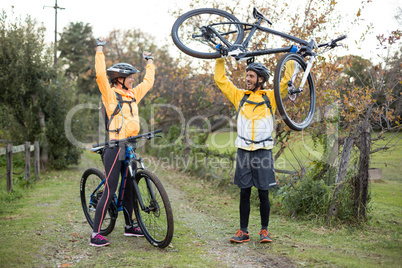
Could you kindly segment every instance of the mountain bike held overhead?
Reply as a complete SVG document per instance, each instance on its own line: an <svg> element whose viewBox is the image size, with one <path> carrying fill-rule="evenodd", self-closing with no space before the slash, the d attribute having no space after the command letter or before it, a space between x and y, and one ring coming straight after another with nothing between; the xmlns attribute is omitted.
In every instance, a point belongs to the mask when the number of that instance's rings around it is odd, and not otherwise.
<svg viewBox="0 0 402 268"><path fill-rule="evenodd" d="M172 28L172 38L175 45L182 51L191 56L203 59L215 59L224 56L231 56L240 61L245 59L249 63L253 62L258 56L280 53L285 53L277 63L274 76L274 93L279 112L286 124L293 130L300 131L306 128L312 121L315 110L316 89L311 71L318 49L323 48L329 50L338 46L338 41L345 39L345 35L318 45L314 39L306 40L269 28L261 26L262 22L272 23L260 12L254 7L253 14L256 23L240 22L234 15L222 10L210 8L202 8L187 12L178 18ZM253 37L257 31L282 37L295 43L295 45L283 47L266 49L257 49L258 46L250 46L254 41Z"/></svg>

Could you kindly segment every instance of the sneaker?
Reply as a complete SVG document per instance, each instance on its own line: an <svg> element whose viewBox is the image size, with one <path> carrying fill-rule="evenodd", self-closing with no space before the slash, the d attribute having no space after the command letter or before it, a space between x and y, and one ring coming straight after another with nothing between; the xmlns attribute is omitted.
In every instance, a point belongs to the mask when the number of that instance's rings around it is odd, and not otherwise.
<svg viewBox="0 0 402 268"><path fill-rule="evenodd" d="M135 236L140 237L144 236L144 235L140 228L139 227L135 227L133 226L129 228L125 228L125 232L124 235L127 236Z"/></svg>
<svg viewBox="0 0 402 268"><path fill-rule="evenodd" d="M259 232L260 236L260 243L265 243L272 242L272 234L268 231L264 229Z"/></svg>
<svg viewBox="0 0 402 268"><path fill-rule="evenodd" d="M246 242L250 241L249 234L249 232L244 233L243 231L239 230L238 230L235 235L235 236L230 239L231 242L239 243Z"/></svg>
<svg viewBox="0 0 402 268"><path fill-rule="evenodd" d="M99 247L106 246L110 244L108 240L106 238L99 234L98 234L94 237L91 236L91 240L90 245L93 246Z"/></svg>

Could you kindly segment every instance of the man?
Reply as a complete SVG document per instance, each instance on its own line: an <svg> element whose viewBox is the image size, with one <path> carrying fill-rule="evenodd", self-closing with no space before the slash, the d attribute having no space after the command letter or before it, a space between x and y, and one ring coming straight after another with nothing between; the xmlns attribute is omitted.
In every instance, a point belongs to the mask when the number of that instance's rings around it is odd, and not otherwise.
<svg viewBox="0 0 402 268"><path fill-rule="evenodd" d="M252 186L256 187L259 193L261 222L260 243L272 242L272 235L268 230L270 206L268 189L276 186L272 152L274 144L272 133L274 129L274 119L273 114L275 111L276 105L273 91L264 89L264 83L268 80L270 73L268 69L260 63L250 63L246 69L246 90L239 89L225 76L225 58L216 59L215 72L215 82L224 94L238 110L237 113L237 129L238 135L234 144L238 148L237 152L236 167L234 182L240 189L240 228L230 240L231 242L238 243L250 241L248 228L250 209L250 198Z"/></svg>

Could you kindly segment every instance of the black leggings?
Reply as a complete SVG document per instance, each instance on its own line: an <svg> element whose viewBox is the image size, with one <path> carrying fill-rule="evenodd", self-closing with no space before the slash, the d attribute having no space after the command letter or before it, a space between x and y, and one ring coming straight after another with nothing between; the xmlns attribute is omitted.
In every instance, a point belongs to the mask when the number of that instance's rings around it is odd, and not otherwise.
<svg viewBox="0 0 402 268"><path fill-rule="evenodd" d="M107 212L107 208L112 201L118 185L120 172L122 176L126 176L129 168L124 168L125 151L125 147L115 147L113 148L108 148L106 149L103 157L103 161L105 169L105 174L106 180L103 194L101 198L98 203L95 214L93 232L99 233L101 228L102 222ZM127 178L125 181L125 185L122 185L124 193L123 198L124 215L125 217L126 225L132 225L133 203L133 182Z"/></svg>
<svg viewBox="0 0 402 268"><path fill-rule="evenodd" d="M250 205L251 187L249 188L241 188L240 195L240 229L247 229L249 221L250 209ZM262 190L258 189L259 196L260 202L260 207L261 225L263 229L267 229L269 222L270 209L269 194L268 190Z"/></svg>

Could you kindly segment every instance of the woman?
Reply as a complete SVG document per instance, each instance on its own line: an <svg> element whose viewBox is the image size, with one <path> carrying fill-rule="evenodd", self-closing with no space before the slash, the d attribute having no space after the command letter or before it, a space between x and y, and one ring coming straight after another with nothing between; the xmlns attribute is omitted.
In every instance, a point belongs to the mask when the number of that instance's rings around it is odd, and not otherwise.
<svg viewBox="0 0 402 268"><path fill-rule="evenodd" d="M106 70L105 57L103 53L103 47L106 43L105 38L101 37L96 40L97 48L95 59L95 66L98 86L102 95L102 99L109 122L106 127L107 128L110 140L117 140L136 135L139 133L140 126L137 105L154 84L155 68L153 64L153 57L151 53L145 52L143 54L144 59L147 60L146 73L143 82L133 88L133 75L139 71L129 64L123 63L116 64ZM103 160L106 180L104 192L98 203L95 214L93 232L91 236L91 240L90 245L99 247L109 245L109 241L100 234L101 226L108 207L117 189L120 173L124 176L128 170L122 170L125 156L125 147L115 147L105 149ZM132 218L133 210L132 191L125 191L123 203L126 224L124 236L144 236L138 227L134 226ZM125 190L133 187L131 180L126 180Z"/></svg>

